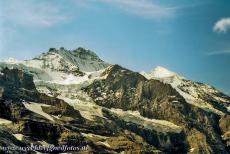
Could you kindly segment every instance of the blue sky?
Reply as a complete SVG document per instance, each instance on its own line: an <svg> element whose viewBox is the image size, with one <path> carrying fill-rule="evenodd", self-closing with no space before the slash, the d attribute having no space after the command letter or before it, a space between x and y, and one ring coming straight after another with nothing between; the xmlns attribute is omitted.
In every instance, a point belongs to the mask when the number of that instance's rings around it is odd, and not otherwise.
<svg viewBox="0 0 230 154"><path fill-rule="evenodd" d="M159 65L183 75L190 79L207 83L214 86L230 95L230 0L218 0L179 0L175 1L167 0L0 0L0 59L5 59L11 57L18 59L28 59L48 50L51 47L64 47L68 49L73 49L81 46L93 50L103 59L108 62L115 64L119 64L135 71L148 71Z"/></svg>

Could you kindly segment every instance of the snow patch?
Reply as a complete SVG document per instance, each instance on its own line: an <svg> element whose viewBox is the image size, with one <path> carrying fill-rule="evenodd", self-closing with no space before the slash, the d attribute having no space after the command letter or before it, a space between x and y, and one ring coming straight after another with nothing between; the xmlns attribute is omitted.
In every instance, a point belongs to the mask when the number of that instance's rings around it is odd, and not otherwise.
<svg viewBox="0 0 230 154"><path fill-rule="evenodd" d="M96 137L102 139L108 139L110 137L98 135L90 133L85 134L87 133L80 133L84 136L90 138L95 138Z"/></svg>
<svg viewBox="0 0 230 154"><path fill-rule="evenodd" d="M17 140L22 141L24 136L23 134L13 134Z"/></svg>
<svg viewBox="0 0 230 154"><path fill-rule="evenodd" d="M88 76L86 75L82 77L78 77L71 74L66 77L66 78L61 84L69 85L70 84L79 84L88 80Z"/></svg>
<svg viewBox="0 0 230 154"><path fill-rule="evenodd" d="M170 131L177 132L181 132L182 128L181 127L174 124L168 121L163 120L151 119L141 116L139 112L137 111L124 111L121 109L117 109L113 108L109 111L111 111L117 115L119 117L124 120L128 122L131 122L136 123L142 125L147 128L149 129L153 129L161 131L170 132Z"/></svg>
<svg viewBox="0 0 230 154"><path fill-rule="evenodd" d="M192 148L191 147L190 152L192 152L196 149L194 148Z"/></svg>
<svg viewBox="0 0 230 154"><path fill-rule="evenodd" d="M230 106L228 107L227 108L228 112L230 112Z"/></svg>
<svg viewBox="0 0 230 154"><path fill-rule="evenodd" d="M80 95L82 99L83 97L85 100L80 99L76 98L71 98L73 99L63 96L58 96L58 98L64 100L66 102L70 105L74 107L74 109L79 111L82 116L83 117L91 121L96 121L94 120L98 117L104 118L102 111L102 107L99 106L94 103L88 95L80 91L77 94L79 98Z"/></svg>
<svg viewBox="0 0 230 154"><path fill-rule="evenodd" d="M107 147L111 147L109 143L107 141L101 142L103 141L100 141L96 143L99 144L103 145Z"/></svg>
<svg viewBox="0 0 230 154"><path fill-rule="evenodd" d="M0 118L0 125L5 124L11 124L13 122L11 121L6 119Z"/></svg>
<svg viewBox="0 0 230 154"><path fill-rule="evenodd" d="M51 121L54 121L53 117L50 115L44 112L41 107L44 106L48 106L46 107L50 106L50 105L38 103L30 102L29 103L23 102L24 106L29 110L42 116Z"/></svg>
<svg viewBox="0 0 230 154"><path fill-rule="evenodd" d="M104 70L105 69L93 72L88 72L83 76L77 76L72 74L60 72L55 71L45 70L48 75L53 79L48 81L40 80L35 80L35 82L45 82L49 84L69 85L73 85L88 84L92 83L95 80L105 79L106 77L106 75L102 76L101 74L102 74Z"/></svg>

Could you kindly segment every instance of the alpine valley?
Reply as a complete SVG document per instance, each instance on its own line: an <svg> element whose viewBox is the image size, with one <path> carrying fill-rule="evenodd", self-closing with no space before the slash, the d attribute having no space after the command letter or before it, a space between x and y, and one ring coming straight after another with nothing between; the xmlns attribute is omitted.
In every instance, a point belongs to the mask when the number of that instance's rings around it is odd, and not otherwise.
<svg viewBox="0 0 230 154"><path fill-rule="evenodd" d="M59 49L50 48L48 52L44 53L32 59L23 61L18 61L12 58L0 62L0 147L31 147L35 146L50 147L59 147L64 145L78 147L73 150L54 149L54 151L45 151L44 149L27 151L26 150L0 149L0 153L63 153L128 154L158 154L165 153L180 154L184 153L199 154L225 154L230 153L230 97L208 85L189 80L182 76L168 70L162 67L158 67L149 72L134 72L120 66L107 63L102 60L92 51L82 48L78 48L75 50L67 50L63 47Z"/></svg>

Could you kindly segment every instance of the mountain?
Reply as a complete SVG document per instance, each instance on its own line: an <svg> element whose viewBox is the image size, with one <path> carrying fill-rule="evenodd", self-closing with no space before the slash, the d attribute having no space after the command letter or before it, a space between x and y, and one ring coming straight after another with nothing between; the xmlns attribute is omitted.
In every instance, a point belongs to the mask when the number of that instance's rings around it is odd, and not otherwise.
<svg viewBox="0 0 230 154"><path fill-rule="evenodd" d="M224 153L230 153L230 115L229 111L230 97L210 86L189 80L184 77L162 67L158 67L148 73L142 72L140 73L129 70L118 65L109 64L100 59L94 52L81 48L74 50L58 49L52 48L47 52L30 60L20 61L12 59L0 62L0 135L0 146L4 147L8 145L21 147L39 145L44 147L51 146L59 146L66 145L79 147L73 151L69 150L57 149L53 152L58 152L103 153ZM28 153L25 151L17 151L9 150L10 153ZM39 149L30 152L39 152L43 153L48 151Z"/></svg>
<svg viewBox="0 0 230 154"><path fill-rule="evenodd" d="M75 49L77 50L67 50L62 47L60 49L50 48L48 52L42 54L32 59L23 61L18 61L12 58L8 60L1 62L0 63L0 67L4 68L5 67L13 68L17 68L25 70L34 76L35 80L52 81L61 81L66 78L74 76L81 77L87 74L90 74L90 72L95 72L103 69L110 65L109 64L103 61L93 52L89 50L81 48L82 47Z"/></svg>
<svg viewBox="0 0 230 154"><path fill-rule="evenodd" d="M78 71L84 72L88 72L97 71L104 68L108 66L108 64L103 61L93 52L80 47L75 50L67 50L62 47L60 49L50 48L48 52L41 55L31 60L25 62L25 65L32 66L44 69L48 69L65 72L66 71L70 73L71 72L80 72Z"/></svg>
<svg viewBox="0 0 230 154"><path fill-rule="evenodd" d="M224 94L213 87L210 86L202 83L196 82L189 80L184 77L173 72L168 70L165 68L159 66L154 69L148 73L142 72L140 73L143 75L148 79L154 79L159 80L164 83L170 84L173 88L177 90L177 92L185 98L187 102L201 108L205 110L209 110L223 116L223 112L227 112L230 113L230 97Z"/></svg>

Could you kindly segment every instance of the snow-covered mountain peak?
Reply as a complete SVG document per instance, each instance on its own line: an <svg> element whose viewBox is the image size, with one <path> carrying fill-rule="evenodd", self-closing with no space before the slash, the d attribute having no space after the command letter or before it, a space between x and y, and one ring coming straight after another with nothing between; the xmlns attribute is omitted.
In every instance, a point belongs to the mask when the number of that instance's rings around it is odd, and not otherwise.
<svg viewBox="0 0 230 154"><path fill-rule="evenodd" d="M105 68L109 65L102 60L92 51L80 47L74 50L68 50L62 47L58 49L54 48L50 48L48 52L44 53L43 53L39 56L31 60L26 61L31 64L35 63L39 63L43 65L36 65L38 66L44 69L44 68L48 68L52 70L58 70L59 72L60 68L64 68L60 70L71 70L75 71L88 72L97 71Z"/></svg>
<svg viewBox="0 0 230 154"><path fill-rule="evenodd" d="M152 70L149 72L142 72L140 73L148 79L157 79L172 78L183 78L183 77L174 72L171 71L161 66L158 66L156 67Z"/></svg>
<svg viewBox="0 0 230 154"><path fill-rule="evenodd" d="M73 50L69 50L62 47L60 48L50 48L49 50L30 60L18 61L11 58L8 60L0 61L0 69L5 67L14 68L24 69L31 74L33 74L35 80L40 81L68 84L78 84L87 80L92 80L96 78L99 78L101 73L110 65L105 62L98 57L96 53L87 49L81 47Z"/></svg>
<svg viewBox="0 0 230 154"><path fill-rule="evenodd" d="M152 70L149 74L151 77L158 78L162 78L169 77L177 75L177 74L163 67L159 66L158 66Z"/></svg>

